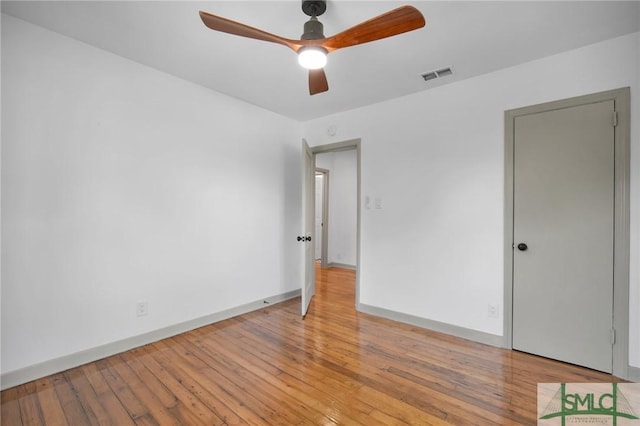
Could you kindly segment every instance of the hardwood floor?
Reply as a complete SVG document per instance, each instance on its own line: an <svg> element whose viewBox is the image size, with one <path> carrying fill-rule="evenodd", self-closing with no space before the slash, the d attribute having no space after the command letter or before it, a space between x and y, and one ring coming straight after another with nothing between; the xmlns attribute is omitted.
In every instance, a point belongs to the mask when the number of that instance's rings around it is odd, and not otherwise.
<svg viewBox="0 0 640 426"><path fill-rule="evenodd" d="M2 425L246 425L390 425L403 424L418 425L441 424L464 425L536 425L536 383L541 382L609 382L618 380L608 375L526 354L483 345L356 312L354 308L354 271L331 268L317 271L317 292L305 321L299 317L300 299L295 299L25 384L2 392Z"/></svg>

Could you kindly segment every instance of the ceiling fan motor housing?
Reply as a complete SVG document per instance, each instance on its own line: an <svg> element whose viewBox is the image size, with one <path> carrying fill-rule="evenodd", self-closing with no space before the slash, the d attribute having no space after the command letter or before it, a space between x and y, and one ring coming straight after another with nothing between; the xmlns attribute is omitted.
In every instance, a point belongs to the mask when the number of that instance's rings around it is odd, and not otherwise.
<svg viewBox="0 0 640 426"><path fill-rule="evenodd" d="M305 14L312 17L316 17L322 15L326 10L326 0L302 0L302 9Z"/></svg>
<svg viewBox="0 0 640 426"><path fill-rule="evenodd" d="M302 40L315 40L324 38L323 29L323 24L314 17L313 17L304 24L304 32L301 37Z"/></svg>

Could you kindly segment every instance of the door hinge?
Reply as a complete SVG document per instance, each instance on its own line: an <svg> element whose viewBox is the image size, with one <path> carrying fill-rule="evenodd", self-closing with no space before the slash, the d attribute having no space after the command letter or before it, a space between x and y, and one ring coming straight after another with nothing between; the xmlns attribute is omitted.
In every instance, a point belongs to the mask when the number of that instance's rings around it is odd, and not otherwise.
<svg viewBox="0 0 640 426"><path fill-rule="evenodd" d="M612 345L616 343L616 331L615 329L611 329L611 343Z"/></svg>
<svg viewBox="0 0 640 426"><path fill-rule="evenodd" d="M617 111L613 111L613 116L612 114L613 120L612 119L613 124L613 127L616 127L618 123L618 115Z"/></svg>

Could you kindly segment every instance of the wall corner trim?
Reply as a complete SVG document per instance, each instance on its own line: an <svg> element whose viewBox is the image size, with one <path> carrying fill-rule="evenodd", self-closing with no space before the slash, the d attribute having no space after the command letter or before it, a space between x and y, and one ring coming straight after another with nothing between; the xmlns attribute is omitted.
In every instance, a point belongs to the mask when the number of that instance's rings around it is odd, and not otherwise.
<svg viewBox="0 0 640 426"><path fill-rule="evenodd" d="M640 367L630 366L628 366L627 373L627 377L621 377L624 379L629 380L633 382L640 382Z"/></svg>
<svg viewBox="0 0 640 426"><path fill-rule="evenodd" d="M484 344L497 347L504 347L503 337L496 335L453 325L411 315L378 307L360 303L356 308L361 312L412 325L429 330L446 334Z"/></svg>
<svg viewBox="0 0 640 426"><path fill-rule="evenodd" d="M3 390L44 377L135 348L183 333L201 327L254 311L300 296L301 290L296 289L225 310L155 330L149 332L71 354L5 373L0 376L0 389Z"/></svg>

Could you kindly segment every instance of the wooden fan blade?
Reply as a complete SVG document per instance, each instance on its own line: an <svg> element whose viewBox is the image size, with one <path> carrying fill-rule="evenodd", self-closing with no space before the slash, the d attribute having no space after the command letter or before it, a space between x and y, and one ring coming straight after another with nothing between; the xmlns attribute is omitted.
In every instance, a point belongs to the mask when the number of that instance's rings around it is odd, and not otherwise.
<svg viewBox="0 0 640 426"><path fill-rule="evenodd" d="M275 35L259 29L234 21L208 13L200 10L199 14L204 24L209 28L218 31L230 34L259 40L271 42L284 45L292 49L297 52L301 46L299 42Z"/></svg>
<svg viewBox="0 0 640 426"><path fill-rule="evenodd" d="M330 51L361 44L393 36L417 29L425 26L426 22L422 14L414 6L403 6L373 18L326 39L322 40L321 45Z"/></svg>
<svg viewBox="0 0 640 426"><path fill-rule="evenodd" d="M309 87L310 95L312 95L328 91L328 84L325 72L322 68L309 71Z"/></svg>

